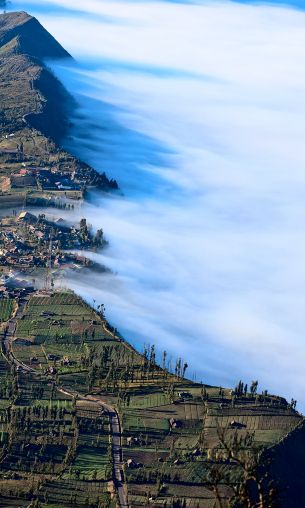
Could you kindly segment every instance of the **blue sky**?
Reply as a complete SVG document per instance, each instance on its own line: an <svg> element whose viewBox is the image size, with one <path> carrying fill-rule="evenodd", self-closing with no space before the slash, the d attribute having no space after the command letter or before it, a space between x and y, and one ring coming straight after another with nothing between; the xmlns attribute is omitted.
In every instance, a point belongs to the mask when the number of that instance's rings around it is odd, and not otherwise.
<svg viewBox="0 0 305 508"><path fill-rule="evenodd" d="M288 6L300 9L305 9L305 0L233 0L226 0L228 1L232 1L235 3L247 4L252 5L270 5L275 7L280 6ZM21 8L27 10L34 10L37 12L44 12L49 9L53 2L49 1L43 5L39 2L33 1L35 2L20 0L11 0L9 7L10 9ZM178 4L206 4L210 2L210 0L161 0L167 3ZM62 4L60 10L68 12L73 16L78 9L71 7L70 8ZM131 3L135 3L139 4L150 3L150 0L131 0L130 4ZM84 4L80 4L78 8L80 11L87 12ZM157 2L159 0L154 0Z"/></svg>

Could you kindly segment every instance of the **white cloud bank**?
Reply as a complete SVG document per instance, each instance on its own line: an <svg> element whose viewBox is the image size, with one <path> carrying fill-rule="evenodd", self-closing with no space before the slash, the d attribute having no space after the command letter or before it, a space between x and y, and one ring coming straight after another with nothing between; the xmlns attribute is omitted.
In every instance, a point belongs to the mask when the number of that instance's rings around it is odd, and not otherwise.
<svg viewBox="0 0 305 508"><path fill-rule="evenodd" d="M100 258L118 274L82 283L74 280L85 294L93 294L106 304L109 316L125 334L139 344L146 340L188 359L199 380L225 385L235 383L239 378L260 380L262 387L298 398L304 406L305 352L305 13L282 7L241 5L228 2L199 2L195 5L160 2L54 0L46 3L39 19L78 58L90 59L91 70L83 67L74 72L58 71L78 96L90 121L93 146L88 139L78 140L78 149L96 166L112 172L122 184L126 194L122 199L108 199L85 209L95 226L103 226L110 241L110 248ZM87 11L87 15L62 11L62 7Z"/></svg>

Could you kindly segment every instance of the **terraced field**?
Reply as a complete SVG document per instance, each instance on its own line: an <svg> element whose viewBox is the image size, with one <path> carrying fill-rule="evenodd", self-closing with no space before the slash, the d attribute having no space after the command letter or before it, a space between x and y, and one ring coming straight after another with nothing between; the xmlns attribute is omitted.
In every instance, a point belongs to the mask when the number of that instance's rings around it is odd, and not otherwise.
<svg viewBox="0 0 305 508"><path fill-rule="evenodd" d="M0 322L4 322L8 321L12 314L14 306L14 301L11 299L7 298L5 299L0 299Z"/></svg>
<svg viewBox="0 0 305 508"><path fill-rule="evenodd" d="M7 406L12 395L13 391L12 383L13 381L13 377L11 372L11 368L9 364L6 359L0 351L0 409Z"/></svg>
<svg viewBox="0 0 305 508"><path fill-rule="evenodd" d="M190 382L157 366L154 360L154 347L148 348L144 355L140 355L115 333L101 315L72 293L56 291L47 295L34 295L30 299L17 323L16 340L12 342L12 350L16 359L32 371L7 373L8 364L3 363L4 377L8 376L13 403L10 425L14 430L13 437L8 435L7 415L0 424L0 443L10 443L2 462L2 471L18 473L23 479L31 473L38 481L40 473L47 476L39 491L39 498L45 507L74 506L108 506L111 501L113 470L109 418L102 413L99 405L83 396L93 394L119 411L122 428L122 450L129 495L129 507L146 506L148 499L151 507L171 507L218 508L210 476L215 469L222 479L219 490L222 499L231 498L233 486L240 480L240 466L226 448L234 442L243 442L243 454L275 445L298 425L303 418L282 398L265 394L243 393L239 395L233 391ZM79 396L71 398L66 394L66 390Z"/></svg>

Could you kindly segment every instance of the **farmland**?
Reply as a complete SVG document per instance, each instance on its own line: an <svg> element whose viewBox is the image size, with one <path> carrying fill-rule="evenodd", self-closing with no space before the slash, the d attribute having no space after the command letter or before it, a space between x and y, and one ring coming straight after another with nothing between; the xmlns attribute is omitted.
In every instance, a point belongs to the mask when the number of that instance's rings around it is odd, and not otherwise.
<svg viewBox="0 0 305 508"><path fill-rule="evenodd" d="M14 305L14 301L13 300L8 298L9 299L4 299L0 300L0 323L6 322L11 316L13 312Z"/></svg>
<svg viewBox="0 0 305 508"><path fill-rule="evenodd" d="M95 329L101 332L102 326L96 314L72 293L57 295L52 298L31 298L27 305L24 313L18 321L16 331L17 343L12 342L12 351L19 363L31 365L31 372L26 372L9 364L4 356L0 356L0 374L1 380L0 403L0 453L2 454L0 472L1 499L8 506L19 506L23 500L31 500L33 491L37 491L36 497L43 506L105 506L111 506L112 464L109 419L95 403L78 400L60 391L58 385L74 389L86 387L88 367L80 365L82 357L90 352L89 344L92 339L92 332L86 344L84 335L76 340L76 329L70 326L71 320L78 320L82 325L83 331L92 325L93 316L97 322ZM49 334L50 322L45 314L41 316L42 312L52 314L52 320L58 315L68 323L65 334L60 334L61 344L56 339L56 334ZM29 345L22 345L17 339L30 337ZM55 377L46 370L51 367L57 368ZM63 365L62 358L69 356L68 365ZM73 341L69 342L68 333L73 336ZM62 342L66 336L68 343Z"/></svg>
<svg viewBox="0 0 305 508"><path fill-rule="evenodd" d="M50 291L32 295L17 322L15 336L11 342L11 348L16 361L30 369L30 372L14 372L10 387L15 392L10 427L2 426L2 441L11 443L2 462L2 469L17 472L23 478L31 473L37 480L38 471L47 477L40 489L43 506L53 506L60 502L60 506L86 506L88 494L85 485L92 485L90 501L96 496L105 504L105 494L111 500L112 471L111 430L108 416L100 410L99 400L115 408L120 416L122 435L122 452L130 506L144 506L149 498L151 506L173 506L173 502L184 506L204 508L215 505L215 493L209 484L211 472L216 467L223 477L220 495L224 498L231 496L233 487L242 474L227 448L227 444L239 440L250 454L253 449L262 450L277 443L299 424L301 417L284 399L254 390L241 392L194 383L182 378L179 363L175 373L160 368L155 361L155 347L149 346L141 356L114 331L106 321L101 309L93 309L71 291ZM71 498L72 484L80 495ZM24 442L24 432L32 437Z"/></svg>
<svg viewBox="0 0 305 508"><path fill-rule="evenodd" d="M304 492L305 436L304 418L296 409L296 403L261 390L256 380L248 384L241 381L230 389L187 380L188 365L179 357L170 362L167 351L156 352L154 344L145 345L142 353L135 351L106 320L103 303L90 306L72 291L55 288L54 273L68 264L76 268L92 266L86 258L66 252L90 247L95 251L105 243L102 228L94 234L84 218L77 224L67 224L64 218L50 222L45 214L34 215L24 210L27 206L52 207L63 212L81 204L89 187L105 191L118 190L117 182L63 150L61 137L68 132L67 104L74 102L42 61L46 58L69 56L37 21L23 12L0 15L1 76L0 97L0 207L3 213L0 223L2 285L0 303L1 346L0 357L0 508L142 508L253 508L259 494L263 499L262 508L286 507L287 495L293 508L293 486L299 481L299 490ZM13 207L12 216L4 216L7 209ZM274 482L281 477L282 485Z"/></svg>
<svg viewBox="0 0 305 508"><path fill-rule="evenodd" d="M8 498L14 498L20 505L21 499L30 500L34 489L40 488L37 499L40 499L44 506L72 506L99 506L102 501L111 506L108 483L112 476L108 418L97 411L91 411L83 404L64 398L45 383L37 383L35 377L27 379L20 373L18 379L18 394L14 404L1 408L1 434L0 445L2 449L1 474L3 479L10 478L12 483L1 481L0 475L1 493ZM77 500L71 499L71 488L74 496L78 491Z"/></svg>

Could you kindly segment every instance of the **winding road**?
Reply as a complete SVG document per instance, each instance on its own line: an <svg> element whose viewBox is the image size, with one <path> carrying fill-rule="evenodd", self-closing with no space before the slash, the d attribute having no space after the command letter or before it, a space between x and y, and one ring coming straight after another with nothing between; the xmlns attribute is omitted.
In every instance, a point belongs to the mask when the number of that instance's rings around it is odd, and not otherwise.
<svg viewBox="0 0 305 508"><path fill-rule="evenodd" d="M109 420L112 439L113 476L114 483L118 498L118 506L121 508L129 508L128 499L128 494L127 485L124 478L121 427L120 417L115 408L110 405L99 396L95 396L91 395L83 396L76 392L68 391L62 387L56 386L57 390L63 394L72 398L76 397L79 400L90 401L98 404L101 410L109 416ZM22 315L29 298L29 296L19 302L18 308L14 316L9 320L8 325L3 334L3 351L8 361L12 363L20 370L26 373L32 373L37 374L37 371L31 367L19 361L14 355L12 351L11 344L15 337L17 321Z"/></svg>

